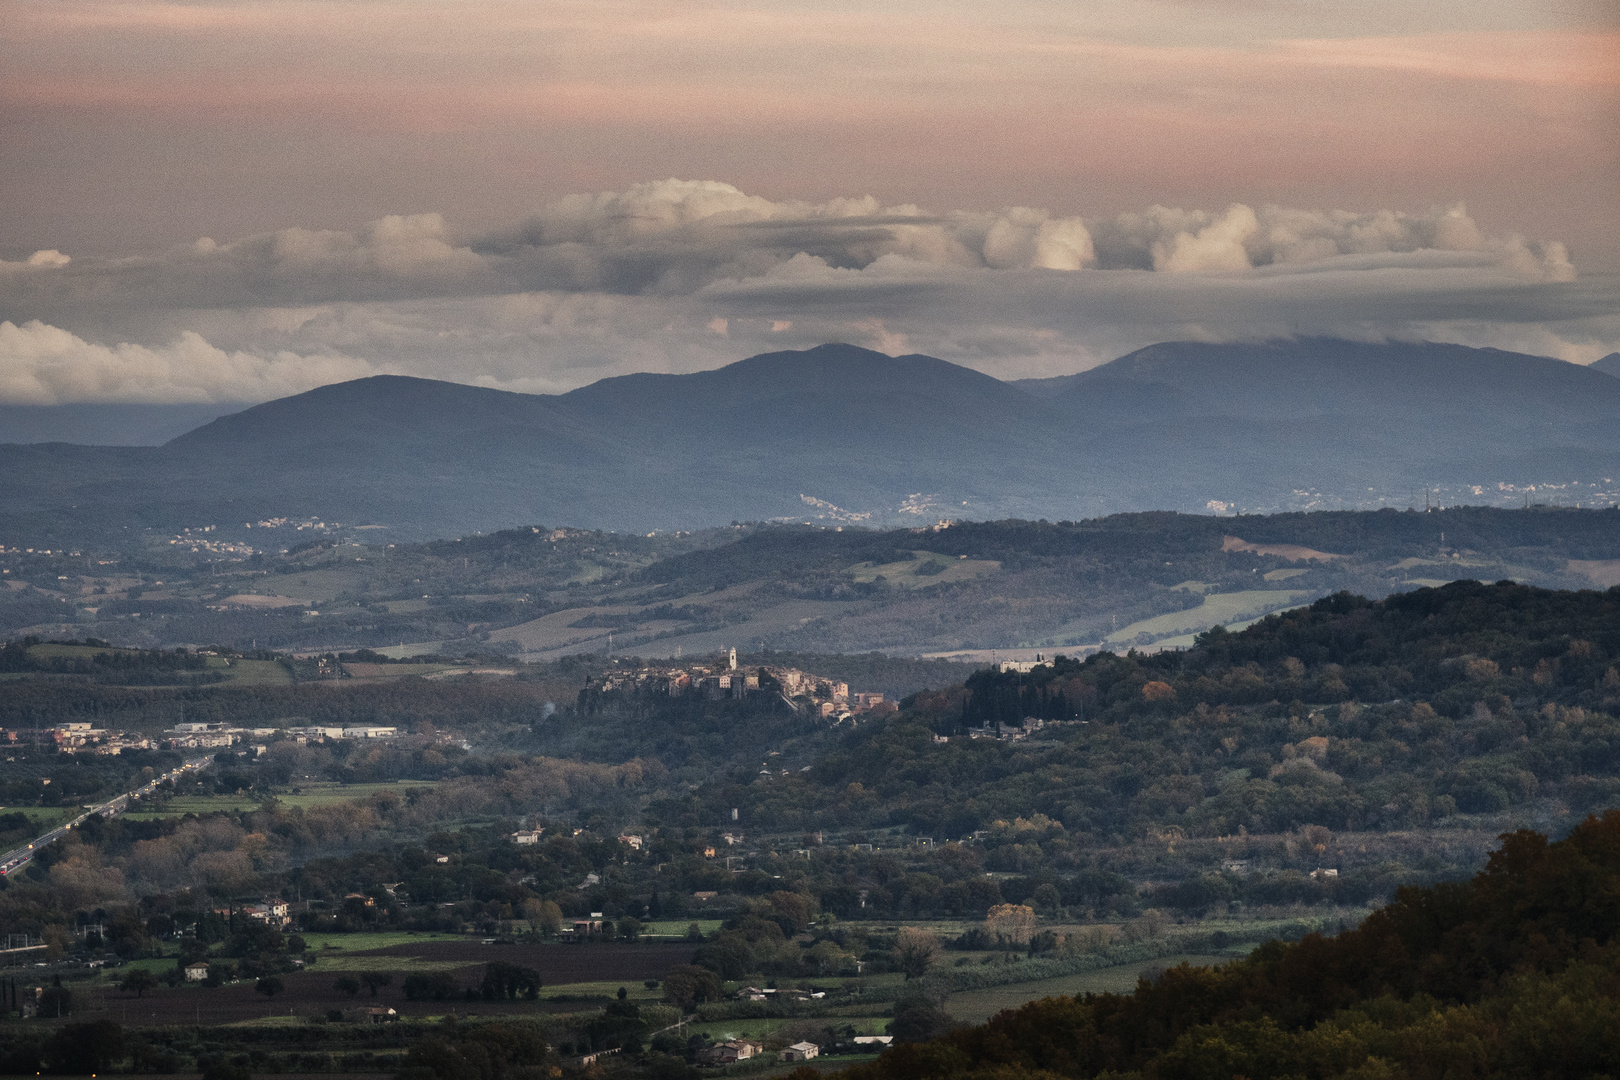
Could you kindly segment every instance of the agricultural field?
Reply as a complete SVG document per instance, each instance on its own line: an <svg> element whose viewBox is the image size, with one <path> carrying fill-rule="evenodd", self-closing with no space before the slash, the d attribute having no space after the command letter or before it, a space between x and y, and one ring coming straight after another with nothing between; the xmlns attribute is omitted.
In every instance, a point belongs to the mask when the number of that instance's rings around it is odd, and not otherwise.
<svg viewBox="0 0 1620 1080"><path fill-rule="evenodd" d="M224 674L227 684L262 685L276 685L291 684L292 678L286 667L278 661L204 656L200 670L213 674ZM138 649L128 649L109 646L43 643L28 646L27 655L37 661L63 660L85 662L94 662L97 657L110 658L151 659L150 654Z"/></svg>
<svg viewBox="0 0 1620 1080"><path fill-rule="evenodd" d="M1244 620L1254 620L1273 611L1285 609L1316 595L1315 591L1276 589L1272 590L1246 590L1205 595L1202 604L1195 608L1160 615L1129 624L1109 634L1105 640L1110 643L1131 643L1141 633L1157 639L1179 631L1207 629L1216 625L1225 625Z"/></svg>
<svg viewBox="0 0 1620 1080"><path fill-rule="evenodd" d="M79 810L75 807L0 806L0 813L23 813L31 820L32 826L42 832L47 831L59 824L68 817L77 816Z"/></svg>
<svg viewBox="0 0 1620 1080"><path fill-rule="evenodd" d="M660 920L643 923L642 937L657 938L684 938L690 926L695 923L706 937L718 930L724 924L722 919L690 919Z"/></svg>
<svg viewBox="0 0 1620 1080"><path fill-rule="evenodd" d="M344 801L364 799L383 792L402 793L413 788L429 788L434 786L434 781L401 780L379 783L340 784L336 783L306 783L288 791L276 793L273 797L284 806L307 809ZM237 812L259 808L270 796L243 793L227 795L178 795L170 798L158 808L133 811L123 815L132 820L149 820L193 814L200 815L217 812Z"/></svg>
<svg viewBox="0 0 1620 1080"><path fill-rule="evenodd" d="M1128 963L1077 974L957 993L948 998L945 1008L957 1021L978 1024L1006 1009L1016 1009L1029 1002L1052 996L1078 996L1087 993L1127 993L1134 990L1142 973L1172 968L1184 962L1192 966L1211 966L1239 958L1249 950L1219 954L1176 954L1146 963Z"/></svg>
<svg viewBox="0 0 1620 1080"><path fill-rule="evenodd" d="M132 1024L184 1024L297 1023L325 1016L330 1010L381 1004L405 1017L422 1019L445 1015L536 1015L592 1009L592 1005L557 998L611 997L621 985L650 1004L659 994L644 987L646 980L660 980L670 968L690 961L691 947L661 944L488 946L463 938L427 934L313 935L308 938L315 961L308 969L281 976L285 989L271 1000L256 992L252 981L239 981L208 990L199 985L160 987L138 997L116 989L128 967L109 972L86 987L88 1007L79 1011L82 1016L100 1016ZM540 1001L493 1002L479 1001L407 1001L401 988L405 974L454 971L461 986L477 985L481 966L495 958L537 969L544 988ZM380 988L375 998L363 990L353 999L334 985L341 974L376 970L394 975L391 985ZM405 941L368 949L326 949L335 940L370 945L396 937ZM159 972L173 965L173 959L140 961L139 965Z"/></svg>
<svg viewBox="0 0 1620 1080"><path fill-rule="evenodd" d="M361 680L397 679L414 676L421 677L430 677L440 675L446 672L463 672L467 670L448 663L387 664L356 662L348 662L343 665L344 672L350 679Z"/></svg>
<svg viewBox="0 0 1620 1080"><path fill-rule="evenodd" d="M967 558L963 556L945 555L920 550L912 552L914 558L878 565L866 561L851 567L848 572L854 582L869 583L881 577L894 586L911 589L971 580L1000 571L1000 561Z"/></svg>
<svg viewBox="0 0 1620 1080"><path fill-rule="evenodd" d="M254 686L279 686L292 684L293 678L285 665L273 660L234 659L227 662L221 658L210 658L210 670L217 666L226 668L228 676L227 685Z"/></svg>
<svg viewBox="0 0 1620 1080"><path fill-rule="evenodd" d="M582 983L611 982L615 989L626 980L638 982L662 977L670 968L689 962L695 949L683 944L652 943L599 945L593 944L517 944L485 945L476 940L456 940L420 941L383 947L362 954L369 957L411 958L433 963L456 962L462 967L475 967L495 958L537 970L545 987Z"/></svg>
<svg viewBox="0 0 1620 1080"><path fill-rule="evenodd" d="M365 952L400 945L408 945L430 941L467 941L465 935L442 933L407 931L387 932L331 933L310 932L302 934L310 951L324 954L339 950L348 953Z"/></svg>
<svg viewBox="0 0 1620 1080"><path fill-rule="evenodd" d="M771 1017L731 1019L705 1022L699 1021L690 1025L692 1031L705 1034L718 1041L742 1038L763 1042L784 1028L803 1025L807 1022L804 1018ZM813 1024L839 1029L847 1025L852 1026L857 1034L884 1034L889 1020L884 1016L845 1014L813 1017Z"/></svg>

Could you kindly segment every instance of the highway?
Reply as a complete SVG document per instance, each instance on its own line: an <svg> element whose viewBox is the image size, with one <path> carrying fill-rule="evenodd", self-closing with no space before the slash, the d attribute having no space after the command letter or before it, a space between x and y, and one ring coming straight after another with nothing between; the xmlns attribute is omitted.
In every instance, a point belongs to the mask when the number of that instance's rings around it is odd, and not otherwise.
<svg viewBox="0 0 1620 1080"><path fill-rule="evenodd" d="M39 850L95 815L110 818L128 809L130 802L149 794L165 781L178 781L185 773L206 768L214 759L205 756L187 761L179 767L157 777L142 787L122 794L102 804L87 809L77 817L58 826L26 845L12 850L0 857L0 876L5 876L25 866Z"/></svg>

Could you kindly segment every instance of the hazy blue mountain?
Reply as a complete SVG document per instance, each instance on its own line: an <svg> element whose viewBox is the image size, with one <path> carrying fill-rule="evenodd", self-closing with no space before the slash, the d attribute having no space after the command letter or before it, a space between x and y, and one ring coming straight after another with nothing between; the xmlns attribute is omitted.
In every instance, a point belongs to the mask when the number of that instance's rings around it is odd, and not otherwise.
<svg viewBox="0 0 1620 1080"><path fill-rule="evenodd" d="M72 404L53 406L0 405L0 444L60 442L104 446L139 446L160 445L213 419L243 409L242 403L228 404Z"/></svg>
<svg viewBox="0 0 1620 1080"><path fill-rule="evenodd" d="M1012 384L931 357L886 355L846 345L760 355L708 373L614 377L560 396L527 395L391 375L331 386L220 417L159 447L116 449L75 446L0 447L0 467L12 481L0 503L0 541L102 538L275 516L385 525L401 537L454 535L536 522L641 531L783 517L861 524L929 523L937 517L1077 519L1136 509L1203 510L1212 499L1260 510L1301 505L1302 498L1355 507L1428 484L1567 483L1570 479L1620 476L1620 383L1601 372L1545 358L1456 346L1306 340L1245 345L1163 344L1070 377Z"/></svg>
<svg viewBox="0 0 1620 1080"><path fill-rule="evenodd" d="M1326 338L1243 345L1170 343L1152 346L1069 378L1048 400L1088 420L1113 416L1123 404L1133 404L1163 419L1181 416L1226 416L1270 421L1300 416L1346 416L1432 423L1435 418L1488 414L1520 431L1555 424L1609 419L1619 396L1591 370L1558 360L1496 350L1427 343L1366 344Z"/></svg>
<svg viewBox="0 0 1620 1080"><path fill-rule="evenodd" d="M1042 388L1044 401L1143 464L1166 473L1186 473L1190 462L1207 462L1198 472L1247 498L1258 487L1344 491L1395 483L1519 483L1612 475L1620 458L1620 385L1591 369L1549 358L1452 345L1396 343L1368 344L1322 339L1240 345L1173 343L1156 345Z"/></svg>
<svg viewBox="0 0 1620 1080"><path fill-rule="evenodd" d="M1615 377L1620 377L1620 351L1603 357L1591 365L1593 369Z"/></svg>

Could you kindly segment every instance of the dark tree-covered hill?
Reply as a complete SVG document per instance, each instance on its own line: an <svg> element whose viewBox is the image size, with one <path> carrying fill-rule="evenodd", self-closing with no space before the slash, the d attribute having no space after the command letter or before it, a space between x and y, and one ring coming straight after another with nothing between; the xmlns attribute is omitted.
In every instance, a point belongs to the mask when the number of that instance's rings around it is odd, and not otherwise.
<svg viewBox="0 0 1620 1080"><path fill-rule="evenodd" d="M1467 882L1401 890L1396 900L1349 933L1264 946L1246 960L1215 968L1176 967L1131 994L1045 999L932 1043L897 1047L872 1064L845 1071L850 1080L1134 1076L1173 1080L1302 1077L1599 1077L1620 1070L1620 941L1620 810L1589 819L1556 844L1528 830L1505 835L1485 870Z"/></svg>

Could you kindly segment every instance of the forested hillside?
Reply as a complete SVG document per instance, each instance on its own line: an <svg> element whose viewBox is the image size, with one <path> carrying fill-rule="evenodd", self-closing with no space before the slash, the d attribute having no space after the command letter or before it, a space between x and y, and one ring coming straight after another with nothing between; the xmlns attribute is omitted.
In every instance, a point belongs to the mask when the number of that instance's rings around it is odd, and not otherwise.
<svg viewBox="0 0 1620 1080"><path fill-rule="evenodd" d="M952 1033L932 1043L897 1047L873 1064L846 1071L849 1080L911 1080L915 1078L1144 1076L1162 1080L1307 1077L1599 1077L1620 1071L1620 941L1620 811L1587 820L1556 844L1529 830L1505 835L1485 870L1466 882L1407 889L1353 932L1261 947L1247 959L1214 968L1175 967L1130 994L1047 999L997 1017L984 1027Z"/></svg>

